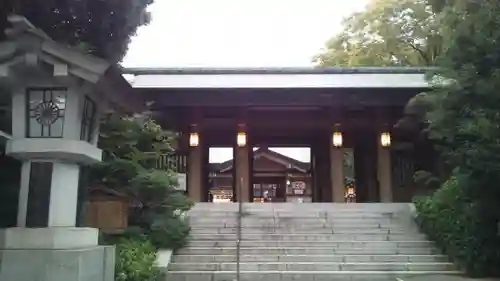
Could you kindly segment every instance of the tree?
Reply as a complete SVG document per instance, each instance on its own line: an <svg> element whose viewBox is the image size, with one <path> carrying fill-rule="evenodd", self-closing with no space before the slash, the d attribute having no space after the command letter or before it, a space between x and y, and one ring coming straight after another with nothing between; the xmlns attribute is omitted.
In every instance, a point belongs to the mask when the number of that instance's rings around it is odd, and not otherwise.
<svg viewBox="0 0 500 281"><path fill-rule="evenodd" d="M0 36L7 27L6 16L11 13L23 15L37 27L45 32L56 41L73 46L77 46L84 51L113 62L121 61L126 52L130 37L135 34L138 27L149 22L149 14L144 10L155 0L69 0L65 1L53 0L2 0L0 4Z"/></svg>
<svg viewBox="0 0 500 281"><path fill-rule="evenodd" d="M437 74L445 83L436 84L433 91L428 94L427 101L431 101L424 117L427 122L426 130L430 139L434 141L449 165L455 169L454 174L435 195L419 204L428 226L434 231L434 235L444 247L464 265L469 273L479 276L490 275L500 276L500 236L498 236L500 217L500 190L497 185L500 180L500 126L500 96L498 92L500 85L500 22L500 2L496 0L464 0L450 1L437 7L440 12L441 33L443 37L443 52L437 62L438 67Z"/></svg>
<svg viewBox="0 0 500 281"><path fill-rule="evenodd" d="M500 168L500 145L498 141L500 137L500 129L498 125L500 121L500 97L496 91L500 86L500 32L497 28L500 24L500 19L497 15L500 11L500 1L486 0L480 2L469 0L455 3L444 8L442 20L446 43L443 55L439 62L440 67L438 75L451 82L446 86L436 86L432 93L433 105L426 116L429 124L428 129L431 138L439 141L444 152L453 166L459 166L471 173L484 176L488 173L494 173L488 176L496 178L497 172Z"/></svg>
<svg viewBox="0 0 500 281"><path fill-rule="evenodd" d="M355 13L343 21L343 30L328 41L324 50L318 55L314 57L314 62L322 67L341 66L426 66L433 65L441 50L442 41L437 26L436 15L430 5L424 0L372 0L364 11Z"/></svg>
<svg viewBox="0 0 500 281"><path fill-rule="evenodd" d="M192 202L186 198L183 194L176 190L177 182L174 171L167 169L158 170L155 164L161 155L171 155L173 151L172 145L175 140L175 136L165 131L151 119L146 116L122 117L114 115L110 115L102 122L99 146L103 151L103 162L95 165L90 172L91 177L90 184L100 184L126 194L140 203L140 207L135 209L131 216L130 223L141 228L152 240L158 246L166 247L171 249L178 248L184 245L189 229L189 225L179 218L177 211L187 211L192 206Z"/></svg>

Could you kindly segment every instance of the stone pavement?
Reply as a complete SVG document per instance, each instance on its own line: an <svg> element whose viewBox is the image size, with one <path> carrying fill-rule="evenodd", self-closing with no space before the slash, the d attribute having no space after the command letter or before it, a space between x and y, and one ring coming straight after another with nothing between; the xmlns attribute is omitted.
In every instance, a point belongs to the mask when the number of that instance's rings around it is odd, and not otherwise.
<svg viewBox="0 0 500 281"><path fill-rule="evenodd" d="M417 276L409 277L401 279L398 279L398 281L500 281L500 279L490 278L482 279L484 278L478 279L470 278L458 276L444 275L426 275L424 276Z"/></svg>

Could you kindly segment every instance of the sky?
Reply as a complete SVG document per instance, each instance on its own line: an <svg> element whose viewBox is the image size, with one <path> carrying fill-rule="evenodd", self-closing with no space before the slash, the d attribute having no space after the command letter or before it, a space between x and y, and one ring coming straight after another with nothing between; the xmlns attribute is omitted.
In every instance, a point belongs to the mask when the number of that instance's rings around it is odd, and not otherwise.
<svg viewBox="0 0 500 281"><path fill-rule="evenodd" d="M342 19L357 11L362 10L369 0L158 0L149 7L153 21L147 26L141 27L132 39L128 52L122 64L126 67L278 67L312 66L312 57L320 52L327 40L341 30ZM309 149L301 149L279 148L274 150L301 161L309 161ZM210 150L210 162L220 162L232 158L231 148L219 148Z"/></svg>

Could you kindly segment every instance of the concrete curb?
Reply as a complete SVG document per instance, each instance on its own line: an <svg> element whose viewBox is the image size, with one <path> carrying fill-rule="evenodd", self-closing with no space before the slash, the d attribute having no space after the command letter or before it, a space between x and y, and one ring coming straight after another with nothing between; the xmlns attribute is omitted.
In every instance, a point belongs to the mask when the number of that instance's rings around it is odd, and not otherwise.
<svg viewBox="0 0 500 281"><path fill-rule="evenodd" d="M161 271L166 273L168 271L168 267L172 259L173 254L173 250L169 249L159 249L157 253L156 267L160 269ZM188 212L182 212L182 211L178 209L174 211L174 215L178 216L181 220L189 220Z"/></svg>
<svg viewBox="0 0 500 281"><path fill-rule="evenodd" d="M156 267L158 268L163 272L167 272L169 264L170 264L172 258L173 252L172 250L168 249L159 249L157 254Z"/></svg>

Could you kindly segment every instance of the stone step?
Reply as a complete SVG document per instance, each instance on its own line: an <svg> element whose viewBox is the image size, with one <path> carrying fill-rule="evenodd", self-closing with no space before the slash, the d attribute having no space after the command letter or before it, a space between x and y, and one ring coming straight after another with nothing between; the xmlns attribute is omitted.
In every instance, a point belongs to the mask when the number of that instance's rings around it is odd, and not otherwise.
<svg viewBox="0 0 500 281"><path fill-rule="evenodd" d="M295 210L299 209L329 210L333 209L338 210L404 210L408 208L408 203L357 203L353 204L337 203L326 202L322 203L321 202L305 203L300 204L289 202L259 203L243 202L241 204L244 209L271 210ZM195 210L203 210L207 209L214 210L238 210L240 203L221 203L199 202L194 205L192 209Z"/></svg>
<svg viewBox="0 0 500 281"><path fill-rule="evenodd" d="M444 255L332 255L299 255L240 255L240 261L244 262L296 262L306 261L311 262L348 262L350 263L359 262L363 263L372 262L384 263L389 262L399 262L403 263L408 262L425 262L429 263L438 262L448 262L448 257ZM236 255L176 255L172 258L174 262L192 262L203 263L220 262L236 262Z"/></svg>
<svg viewBox="0 0 500 281"><path fill-rule="evenodd" d="M270 222L282 220L287 221L313 222L324 221L358 221L362 222L379 221L391 221L401 219L398 217L389 217L385 216L375 217L361 217L357 215L349 216L331 216L309 217L285 216L287 217L279 216L257 216L252 215L248 216L243 216L241 219L245 221L263 221ZM235 221L239 218L237 216L231 217L216 217L204 216L201 213L200 216L189 216L189 220L192 222L203 221L216 222L221 220L228 221Z"/></svg>
<svg viewBox="0 0 500 281"><path fill-rule="evenodd" d="M411 220L408 203L357 204L315 203L310 204L278 203L267 204L253 203L243 203L240 261L241 276L240 281L268 280L273 281L294 281L371 280L396 281L396 277L404 279L409 276L434 274L460 274L440 251L420 233ZM239 203L222 204L204 203L197 203L189 213L190 222L192 227L190 244L186 248L179 250L173 258L167 277L168 281L232 281L236 279L236 239Z"/></svg>
<svg viewBox="0 0 500 281"><path fill-rule="evenodd" d="M370 217L348 216L324 217L325 216L317 217L300 217L286 216L288 217L271 216L267 217L263 216L245 216L240 218L243 221L273 222L280 221L289 221L310 223L319 222L343 222L347 221L364 222L387 222L400 220L403 218L395 217ZM205 217L202 215L194 217L193 215L188 217L191 222L208 222L215 223L219 221L234 222L238 220L238 217Z"/></svg>
<svg viewBox="0 0 500 281"><path fill-rule="evenodd" d="M284 208L279 206L272 208L260 205L247 206L243 205L241 211L244 213L256 213L260 214L279 213L304 213L308 214L319 213L372 213L376 214L389 213L394 213L403 212L409 210L408 205L403 208L380 208L380 206L375 206L360 208L346 207L346 204L334 204L318 208L315 208L315 204L300 205L296 204ZM239 208L237 204L231 206L231 208L217 208L218 206L212 205L206 208L201 208L193 207L189 212L197 213L199 212L222 213L239 213Z"/></svg>
<svg viewBox="0 0 500 281"><path fill-rule="evenodd" d="M368 217L377 216L392 216L400 214L406 211L394 210L384 210L364 209L354 210L334 208L326 209L299 209L301 208L285 210L273 210L251 209L245 208L240 212L245 215L270 216L282 216L305 217L324 216L351 215L370 216ZM190 209L187 214L214 215L218 215L222 216L229 215L235 215L239 214L238 210L221 210L203 209L205 210L197 209Z"/></svg>
<svg viewBox="0 0 500 281"><path fill-rule="evenodd" d="M399 263L393 262L377 263L373 262L365 263L345 263L323 262L244 262L240 264L240 270L245 271L448 271L456 269L453 263L448 262L418 263ZM228 263L171 263L168 270L175 271L236 271L237 264L233 262Z"/></svg>
<svg viewBox="0 0 500 281"><path fill-rule="evenodd" d="M356 209L351 209L339 208L332 207L330 208L305 208L273 209L244 208L243 207L241 213L246 214L258 214L266 216L276 214L288 214L293 215L304 216L308 216L316 214L330 214L334 215L339 214L357 214L378 215L399 214L407 211L409 209L404 210L402 209L398 210L394 209L370 209L366 208ZM189 209L188 213L205 214L217 214L221 215L232 214L239 214L238 208L230 209L198 209L194 208L190 210Z"/></svg>
<svg viewBox="0 0 500 281"><path fill-rule="evenodd" d="M294 233L282 234L263 234L241 233L241 240L262 241L302 241L303 243L307 243L307 241L409 241L427 241L426 235L418 233L408 234L389 234L385 233L351 234L316 234L312 233L308 234L298 234ZM195 234L191 233L191 240L212 241L236 241L236 233L220 234Z"/></svg>
<svg viewBox="0 0 500 281"><path fill-rule="evenodd" d="M358 255L362 254L377 255L382 255L387 254L392 255L396 255L400 254L405 255L426 255L441 254L435 247L425 247L411 248L407 247L399 248L394 246L388 247L382 247L364 246L366 247L340 249L316 247L264 247L244 247L240 248L240 254L245 255L289 255L306 254L325 255L329 254L346 255ZM236 247L224 248L220 247L189 247L178 250L178 254L185 255L236 255Z"/></svg>
<svg viewBox="0 0 500 281"><path fill-rule="evenodd" d="M431 274L452 275L458 275L462 273L458 271L241 271L239 277L239 281L329 281L395 281L399 278L403 279L407 277L419 276L423 276ZM236 271L169 271L166 276L166 280L171 281L230 281L237 280Z"/></svg>
<svg viewBox="0 0 500 281"><path fill-rule="evenodd" d="M271 214L267 215L253 214L241 216L243 220L265 220L269 221L278 220L289 220L304 221L327 220L336 220L340 221L347 220L354 221L352 220L363 221L384 220L388 221L393 220L404 219L407 217L404 217L393 215L392 216L386 215L364 214L355 213L351 214L314 214L316 215L296 214L283 215ZM220 216L219 215L198 213L197 214L189 213L187 217L192 221L200 220L213 222L221 220L231 220L236 221L238 217L237 214L228 215Z"/></svg>
<svg viewBox="0 0 500 281"><path fill-rule="evenodd" d="M243 240L240 245L243 247L287 247L299 247L303 246L314 247L320 247L340 249L363 248L379 248L388 247L405 248L428 247L432 247L436 245L432 242L428 241L310 241L306 242L302 241L247 241ZM236 247L236 241L217 241L195 240L189 241L188 247L221 247L223 248Z"/></svg>
<svg viewBox="0 0 500 281"><path fill-rule="evenodd" d="M245 221L241 222L241 228L255 228L264 229L271 228L294 229L310 229L333 228L353 228L357 229L386 228L392 228L396 229L401 228L408 228L410 227L401 224L391 223L382 223L378 222L370 223L341 222L337 223L329 223L331 222L323 223L307 223L285 222L273 222L269 223L261 222L250 222ZM214 224L206 223L199 223L191 223L192 227L203 228L234 228L238 227L238 222L230 222L226 223L222 222L212 223Z"/></svg>
<svg viewBox="0 0 500 281"><path fill-rule="evenodd" d="M388 228L363 228L359 229L351 227L336 227L334 228L321 228L313 229L309 228L301 229L264 228L243 228L241 233L256 234L329 234L395 234L418 233L416 230L399 228L400 229ZM191 234L226 234L237 233L237 228L201 228L194 225L191 229Z"/></svg>
<svg viewBox="0 0 500 281"><path fill-rule="evenodd" d="M339 209L321 210L292 210L288 211L272 210L250 210L246 209L241 212L244 216L271 217L296 217L301 218L324 217L336 217L353 216L371 218L375 217L380 218L397 216L405 212L393 211L385 211L363 210L343 210ZM198 215L213 216L218 216L222 217L227 216L236 216L240 213L236 210L232 211L218 210L213 210L209 209L205 210L196 210L192 209L187 212L189 216L194 214Z"/></svg>

